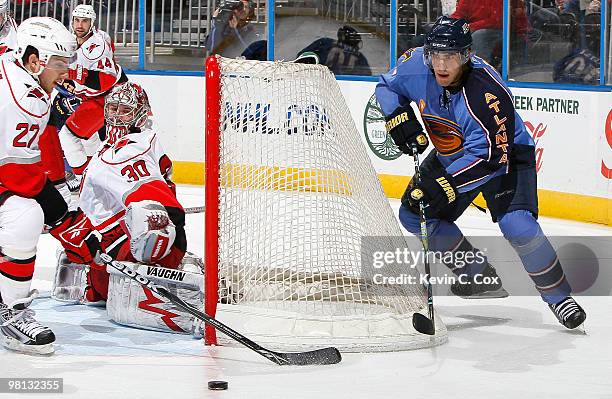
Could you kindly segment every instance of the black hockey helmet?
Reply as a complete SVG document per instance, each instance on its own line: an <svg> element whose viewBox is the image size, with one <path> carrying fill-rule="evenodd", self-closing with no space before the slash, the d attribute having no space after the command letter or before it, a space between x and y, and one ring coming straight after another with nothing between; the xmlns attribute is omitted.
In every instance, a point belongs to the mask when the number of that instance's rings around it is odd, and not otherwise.
<svg viewBox="0 0 612 399"><path fill-rule="evenodd" d="M463 19L457 19L444 16L440 16L436 21L430 31L426 36L424 44L424 56L425 62L431 69L431 52L459 52L462 57L462 64L469 60L470 49L472 44L472 39L469 24Z"/></svg>
<svg viewBox="0 0 612 399"><path fill-rule="evenodd" d="M457 19L444 16L440 16L436 21L432 28L425 38L425 48L438 51L462 51L472 46L472 40L469 25L464 19Z"/></svg>
<svg viewBox="0 0 612 399"><path fill-rule="evenodd" d="M345 25L338 29L337 34L338 42L352 47L359 48L362 42L361 38L359 34L356 29L349 25Z"/></svg>

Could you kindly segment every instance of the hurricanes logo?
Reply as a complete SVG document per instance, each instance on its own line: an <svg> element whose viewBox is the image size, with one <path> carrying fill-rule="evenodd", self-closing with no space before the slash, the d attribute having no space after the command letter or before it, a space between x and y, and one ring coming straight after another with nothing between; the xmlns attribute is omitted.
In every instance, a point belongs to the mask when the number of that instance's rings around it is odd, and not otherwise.
<svg viewBox="0 0 612 399"><path fill-rule="evenodd" d="M99 48L99 44L93 43L89 45L87 49L89 53L93 52L93 50L95 50L98 46Z"/></svg>
<svg viewBox="0 0 612 399"><path fill-rule="evenodd" d="M364 111L363 126L366 141L369 147L376 156L384 160L392 160L396 159L402 155L401 150L396 146L391 137L387 132L385 125L385 117L378 103L374 94L369 99Z"/></svg>

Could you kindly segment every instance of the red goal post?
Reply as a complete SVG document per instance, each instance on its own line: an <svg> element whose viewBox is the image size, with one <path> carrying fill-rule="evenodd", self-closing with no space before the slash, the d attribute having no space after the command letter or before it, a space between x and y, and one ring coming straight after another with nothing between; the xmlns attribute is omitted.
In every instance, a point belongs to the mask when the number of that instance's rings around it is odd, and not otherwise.
<svg viewBox="0 0 612 399"><path fill-rule="evenodd" d="M262 344L278 350L301 350L333 345L343 351L382 351L411 349L439 344L446 340L446 328L440 320L436 322L436 336L419 335L411 325L414 312L426 312L426 292L420 284L404 285L375 284L373 277L374 270L363 263L364 256L375 250L391 251L405 241L333 74L325 66L277 62L237 60L213 56L206 60L205 285L205 312ZM207 344L231 344L207 325L205 336ZM393 273L419 275L416 269L390 269Z"/></svg>

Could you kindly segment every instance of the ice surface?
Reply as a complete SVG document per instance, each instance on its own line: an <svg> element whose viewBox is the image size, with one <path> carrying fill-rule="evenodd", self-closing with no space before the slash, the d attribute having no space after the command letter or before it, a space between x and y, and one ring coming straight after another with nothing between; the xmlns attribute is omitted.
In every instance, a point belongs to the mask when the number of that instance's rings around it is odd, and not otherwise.
<svg viewBox="0 0 612 399"><path fill-rule="evenodd" d="M39 320L48 324L57 335L56 354L46 357L27 356L0 350L0 377L64 377L64 393L61 398L203 398L453 398L612 398L612 299L608 297L578 297L587 312L586 335L579 331L567 331L559 324L545 304L538 297L515 297L491 300L465 300L453 297L436 297L436 309L449 329L449 342L441 347L404 352L373 354L345 354L342 363L333 366L279 367L245 348L207 347L192 337L136 330L109 322L103 308L60 304L47 297L54 271L56 243L49 235L43 235L39 244L34 285L43 294L34 304ZM541 218L541 223L546 234L567 235L612 235L612 228L551 219ZM491 223L488 216L471 207L458 223L466 235L499 235L497 226ZM187 215L187 231L190 251L203 254L203 214ZM180 186L179 196L185 206L197 206L203 203L202 187ZM222 392L207 391L206 382L214 378L229 381L229 390ZM399 205L397 201L391 201L396 209Z"/></svg>

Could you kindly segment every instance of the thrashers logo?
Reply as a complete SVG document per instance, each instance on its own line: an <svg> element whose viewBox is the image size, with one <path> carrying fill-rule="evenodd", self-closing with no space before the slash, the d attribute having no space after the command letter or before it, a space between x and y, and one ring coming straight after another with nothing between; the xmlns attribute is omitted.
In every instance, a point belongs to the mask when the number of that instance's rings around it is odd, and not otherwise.
<svg viewBox="0 0 612 399"><path fill-rule="evenodd" d="M145 295L146 295L147 299L139 302L138 305L139 308L150 312L155 313L162 315L161 319L168 327L174 331L181 332L186 332L181 328L171 319L178 316L178 314L162 309L150 305L160 304L165 302L160 299L154 296L150 289L143 286L142 288Z"/></svg>

